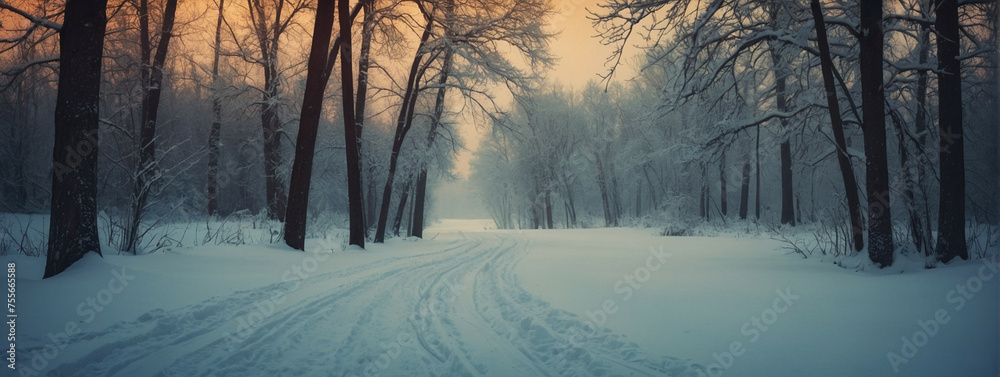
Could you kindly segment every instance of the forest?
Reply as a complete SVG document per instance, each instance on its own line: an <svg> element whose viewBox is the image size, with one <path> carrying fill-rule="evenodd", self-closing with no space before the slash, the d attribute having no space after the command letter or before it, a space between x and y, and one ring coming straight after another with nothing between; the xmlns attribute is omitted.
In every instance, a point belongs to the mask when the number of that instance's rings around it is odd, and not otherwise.
<svg viewBox="0 0 1000 377"><path fill-rule="evenodd" d="M219 243L245 243L241 235L213 233L212 226L239 221L266 230L261 240L305 251L305 241L343 228L345 244L363 246L396 237L423 237L430 202L437 183L453 180L457 152L475 148L469 180L500 230L652 226L671 236L693 235L706 226L777 234L799 255L865 256L878 267L889 267L900 254L922 258L927 269L956 259L983 258L1000 234L1000 118L996 0L899 0L889 1L603 0L587 8L595 36L615 52L591 57L605 62L606 72L582 87L567 86L546 77L558 62L548 45L560 32L549 23L570 0L212 0L1 0L0 9L0 213L51 214L38 243L5 222L4 251L46 256L45 277L55 276L88 253L106 250L145 255L177 243L156 228L185 221L209 228L204 239ZM483 135L478 147L463 145L460 127L476 127Z"/></svg>
<svg viewBox="0 0 1000 377"><path fill-rule="evenodd" d="M998 148L997 3L993 1L707 1L610 1L591 9L590 18L602 42L616 48L608 60L607 75L576 92L551 83L518 97L511 111L497 118L476 162L476 180L493 218L501 228L542 228L641 224L663 226L665 235L692 235L699 224L770 231L803 256L813 252L840 256L866 252L879 267L892 265L894 253L927 257L926 267L958 257L966 259L992 244L998 218ZM625 82L611 81L632 54L639 73ZM788 236L797 226L810 236Z"/></svg>

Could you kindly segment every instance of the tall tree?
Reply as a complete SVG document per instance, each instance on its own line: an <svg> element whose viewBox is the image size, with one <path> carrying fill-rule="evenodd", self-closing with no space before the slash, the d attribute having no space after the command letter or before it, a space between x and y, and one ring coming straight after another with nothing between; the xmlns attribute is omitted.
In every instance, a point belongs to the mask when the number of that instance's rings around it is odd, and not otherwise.
<svg viewBox="0 0 1000 377"><path fill-rule="evenodd" d="M218 209L218 168L220 152L221 124L221 111L222 107L220 95L219 80L219 66L221 51L221 36L224 13L224 0L219 0L213 56L211 96L212 102L212 122L210 130L208 145L208 180L206 191L208 201L207 206L207 212L209 216L214 216Z"/></svg>
<svg viewBox="0 0 1000 377"><path fill-rule="evenodd" d="M281 176L281 169L284 162L281 145L283 129L279 111L280 97L280 87L283 79L279 57L281 42L286 32L295 24L296 16L310 5L310 0L247 0L250 23L257 52L257 56L249 59L261 67L263 74L263 84L260 111L263 140L262 142L264 159L265 191L268 218L283 221L286 209L287 198Z"/></svg>
<svg viewBox="0 0 1000 377"><path fill-rule="evenodd" d="M340 46L342 97L345 134L345 148L347 168L349 217L349 244L364 247L366 232L363 201L362 195L360 142L359 137L360 131L357 127L354 98L353 71L353 60L351 33L350 0L338 0L338 16L341 42Z"/></svg>
<svg viewBox="0 0 1000 377"><path fill-rule="evenodd" d="M31 9L18 9L8 3L0 4L0 15L9 11L22 15L24 21L6 15L1 27L5 36L0 43L0 66L6 67L0 71L0 132L3 136L0 140L0 175L0 211L13 213L38 212L48 209L49 191L37 189L48 183L51 166L49 159L51 151L40 146L53 143L46 136L51 134L51 129L43 125L52 123L48 118L53 115L57 90L54 78L58 78L58 38L51 38L58 35L58 29L45 25L45 18L62 17L64 2L57 5L38 1ZM26 6L33 2L21 2Z"/></svg>
<svg viewBox="0 0 1000 377"><path fill-rule="evenodd" d="M369 72L371 65L371 46L374 33L375 21L375 0L361 0L355 5L361 7L365 15L362 21L361 34L361 42L358 61L357 86L355 101L356 127L358 134L359 144L363 136L364 127L366 120L366 109L368 97L369 77ZM374 218L375 203L373 190L375 185L373 174L362 174L363 184L369 188L368 194L363 196L366 209L366 221L365 226L367 239L367 232ZM362 159L362 171L364 172L365 159Z"/></svg>
<svg viewBox="0 0 1000 377"><path fill-rule="evenodd" d="M445 1L438 3L437 11L444 14L432 17L442 25L444 36L441 42L445 51L441 60L451 57L449 63L442 62L442 72L439 76L437 97L434 108L435 114L431 116L431 129L427 139L427 152L432 149L439 127L443 127L444 94L450 87L460 91L468 101L487 113L496 112L496 106L488 110L481 101L482 91L478 89L484 79L503 83L509 88L525 88L535 77L532 72L525 72L510 62L510 51L515 51L534 71L549 64L552 60L547 51L548 33L544 32L542 26L546 17L551 11L551 3L546 0L499 1L492 0L483 2L471 2ZM414 191L411 235L422 237L427 179L427 157L417 159L420 169ZM468 76L455 77L460 65L463 72L474 72ZM493 97L486 95L485 102L493 104Z"/></svg>
<svg viewBox="0 0 1000 377"><path fill-rule="evenodd" d="M335 14L335 0L319 0L316 10L316 17L307 70L306 84L300 118L300 122L293 165L290 182L289 201L286 215L284 232L285 242L292 248L304 250L304 244L309 192L315 147L324 94L328 79L325 70Z"/></svg>
<svg viewBox="0 0 1000 377"><path fill-rule="evenodd" d="M833 134L837 150L837 158L844 186L851 224L853 244L855 251L861 251L864 246L861 210L857 183L847 149L843 126L833 72L833 64L828 41L825 21L819 0L811 0L811 8L816 27L817 39L822 72Z"/></svg>
<svg viewBox="0 0 1000 377"><path fill-rule="evenodd" d="M866 161L866 177L869 208L869 248L869 259L883 268L892 265L894 248L890 204L885 121L885 96L883 78L883 7L882 0L860 1L861 12L860 37L860 72L861 76L864 142Z"/></svg>
<svg viewBox="0 0 1000 377"><path fill-rule="evenodd" d="M745 159L742 169L742 175L740 196L739 217L742 220L746 220L748 213L749 189L750 183L751 163L748 155Z"/></svg>
<svg viewBox="0 0 1000 377"><path fill-rule="evenodd" d="M720 206L721 216L723 217L727 216L728 212L728 197L727 188L726 165L725 151L723 149L720 159Z"/></svg>
<svg viewBox="0 0 1000 377"><path fill-rule="evenodd" d="M106 14L107 0L67 0L64 15L64 22L59 32L60 58L60 69L55 117L55 141L53 151L53 172L50 227L44 279L60 273L89 252L101 253L97 224L97 173L99 110L99 101L104 38L107 21Z"/></svg>
<svg viewBox="0 0 1000 377"><path fill-rule="evenodd" d="M930 0L914 0L903 3L906 13L916 15L915 29L899 29L906 35L912 35L916 44L916 84L913 88L913 136L905 128L907 123L900 113L904 105L895 111L890 112L891 118L897 129L898 139L898 148L901 170L901 178L905 183L901 193L906 208L910 239L917 251L929 257L934 254L934 248L931 229L931 212L928 206L926 173L930 158L926 151L927 132L930 112L927 106L929 79L928 61L931 47L930 36L933 19ZM932 267L934 260L926 259L928 267Z"/></svg>
<svg viewBox="0 0 1000 377"><path fill-rule="evenodd" d="M755 220L760 220L761 212L761 175L760 152L760 123L755 126L756 133L755 138Z"/></svg>
<svg viewBox="0 0 1000 377"><path fill-rule="evenodd" d="M332 36L333 21L336 11L335 0L318 7L307 69L306 86L300 116L300 123L289 188L290 195L284 223L284 240L289 246L303 251L307 220L308 202L310 193L316 140L318 133L318 127L322 112L322 105L324 93L341 47L341 35L338 33L329 52L326 51ZM349 15L351 23L358 14L364 3L358 3Z"/></svg>
<svg viewBox="0 0 1000 377"><path fill-rule="evenodd" d="M393 223L392 228L393 235L398 236L400 235L400 229L404 213L407 207L407 203L408 199L411 189L412 183L412 179L408 179L402 190L397 210Z"/></svg>
<svg viewBox="0 0 1000 377"><path fill-rule="evenodd" d="M931 243L931 215L928 205L927 194L924 188L926 177L926 168L921 164L917 164L917 173L915 178L911 175L914 182L907 187L908 195L910 202L910 211L911 231L914 237L914 243L918 250L924 250L926 256L930 256L932 252ZM915 132L919 135L916 141L918 149L922 149L926 147L929 112L927 106L929 73L927 69L922 69L917 72L918 77L916 86ZM929 57L931 29L927 23L920 23L919 41L918 64L923 65L927 63ZM927 14L928 0L919 1L921 14ZM919 192L923 208L923 212L913 198L916 192Z"/></svg>
<svg viewBox="0 0 1000 377"><path fill-rule="evenodd" d="M139 139L139 158L132 195L132 212L125 229L126 234L122 245L127 252L137 253L137 244L141 235L140 230L143 217L148 210L148 200L159 175L156 159L156 130L160 99L162 92L164 66L173 32L177 4L177 0L167 0L163 10L157 45L154 53L150 22L150 8L148 0L140 0L138 4L141 60L142 67L140 71L141 95L141 113Z"/></svg>
<svg viewBox="0 0 1000 377"><path fill-rule="evenodd" d="M434 112L431 118L431 124L426 141L428 152L433 147L444 112L444 102L447 89L447 83L453 63L453 50L450 49L445 52L442 63L442 68L439 79L439 87L435 99ZM412 220L412 227L411 235L422 238L422 234L424 227L428 167L426 161L421 160L417 175L416 186L414 192L414 214Z"/></svg>
<svg viewBox="0 0 1000 377"><path fill-rule="evenodd" d="M787 117L781 117L780 122L782 130L783 138L780 144L781 201L781 223L795 226L794 203L794 191L792 168L791 143L788 130L788 121ZM775 98L777 111L783 113L788 111L788 97L787 86L788 68L784 59L785 55L782 48L783 42L772 41L770 48L770 53L775 85ZM784 23L790 18L782 16L782 9L783 1L770 0L769 5L770 22L774 30L787 27Z"/></svg>
<svg viewBox="0 0 1000 377"><path fill-rule="evenodd" d="M938 34L937 38L939 95L939 134L940 138L939 151L940 184L938 234L935 252L941 261L948 262L957 256L963 259L969 258L965 235L965 175L962 96L961 68L958 56L960 52L958 4L957 0L941 0L934 4L936 16L935 24Z"/></svg>
<svg viewBox="0 0 1000 377"><path fill-rule="evenodd" d="M421 36L420 42L410 67L406 88L404 92L394 135L386 181L383 191L382 200L378 217L374 242L379 243L384 241L393 188L398 164L398 160L405 138L411 127L417 98L419 93L418 85L425 68L422 64L424 56L427 52L425 47L430 36L434 23L432 19L427 18L427 23ZM444 73L443 77L448 77Z"/></svg>
<svg viewBox="0 0 1000 377"><path fill-rule="evenodd" d="M448 88L447 84L453 67L454 50L446 46L446 50L442 59L438 90L436 94L430 128L426 140L427 151L432 150L444 113L445 98ZM422 238L424 228L428 165L425 159L421 159L419 164L414 191L413 210L414 214L411 220L411 235ZM454 9L454 1L450 0L444 3L443 9L446 17L452 16ZM452 28L446 28L444 37L451 40L454 36Z"/></svg>

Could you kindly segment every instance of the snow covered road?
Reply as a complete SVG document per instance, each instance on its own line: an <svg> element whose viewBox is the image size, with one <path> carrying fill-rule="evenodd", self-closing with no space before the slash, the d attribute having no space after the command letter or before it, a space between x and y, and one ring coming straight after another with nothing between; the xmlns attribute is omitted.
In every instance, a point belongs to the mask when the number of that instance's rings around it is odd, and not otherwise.
<svg viewBox="0 0 1000 377"><path fill-rule="evenodd" d="M959 376L997 375L997 279L980 274L984 263L969 261L942 269L893 275L852 272L777 252L774 241L733 238L663 238L635 229L496 232L454 226L435 230L426 242L396 241L362 250L305 254L275 246L200 247L140 257L89 257L55 280L22 279L24 315L36 321L23 322L18 375L87 376L836 376L844 375ZM905 343L938 311L947 310L951 323L941 323L919 351L893 366L889 353L906 353ZM955 282L969 281L980 275L979 288L956 310L948 297ZM21 259L27 275L38 262Z"/></svg>
<svg viewBox="0 0 1000 377"><path fill-rule="evenodd" d="M576 315L553 308L522 288L513 272L528 250L529 238L513 233L461 233L442 250L408 257L382 259L350 268L244 290L172 311L156 310L93 332L84 332L72 339L65 353L80 356L49 369L50 376L190 376L213 375L246 376L352 376L397 375L422 376L635 375L696 375L684 362L664 357L651 357L610 331L587 327ZM302 263L304 271L311 263Z"/></svg>

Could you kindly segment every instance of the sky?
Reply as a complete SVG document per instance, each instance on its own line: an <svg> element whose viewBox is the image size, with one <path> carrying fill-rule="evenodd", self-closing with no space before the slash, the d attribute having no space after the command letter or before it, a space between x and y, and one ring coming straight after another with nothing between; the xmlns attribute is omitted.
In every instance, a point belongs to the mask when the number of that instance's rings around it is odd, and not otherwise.
<svg viewBox="0 0 1000 377"><path fill-rule="evenodd" d="M587 10L597 10L597 6L604 0L553 0L554 16L550 18L550 30L560 33L551 41L550 51L558 60L548 75L550 81L555 82L572 89L582 89L589 80L601 80L599 75L607 73L605 62L614 49L601 43L599 38L595 37L596 32L591 21L587 18L589 14ZM456 157L453 173L466 179L471 172L470 163L483 136L481 132L488 130L488 127L477 127L473 124L465 124L460 131L466 146L466 150L461 151ZM618 71L627 75L628 69ZM627 79L627 77L616 76L617 79ZM471 118L463 122L474 122Z"/></svg>
<svg viewBox="0 0 1000 377"><path fill-rule="evenodd" d="M550 51L558 60L548 75L550 81L556 82L570 89L582 89L589 80L601 80L599 75L608 73L604 64L614 49L601 44L591 21L587 18L589 14L587 10L597 10L597 5L604 0L552 0L556 14L550 20L550 30L560 32L551 42ZM461 181L443 183L435 189L439 199L433 202L433 211L440 218L477 218L488 217L467 181L471 171L470 164L484 135L490 129L485 125L476 126L470 116L461 121L459 131L467 147L457 153L453 172ZM624 69L619 71L621 76L615 76L619 81L632 70Z"/></svg>
<svg viewBox="0 0 1000 377"><path fill-rule="evenodd" d="M551 51L559 60L549 77L566 86L580 89L590 80L600 80L599 74L606 74L605 62L613 51L611 47L602 45L599 38L595 37L596 32L591 21L587 18L589 14L587 10L598 10L597 6L604 0L553 0L556 12L551 21L551 30L562 31L551 44Z"/></svg>

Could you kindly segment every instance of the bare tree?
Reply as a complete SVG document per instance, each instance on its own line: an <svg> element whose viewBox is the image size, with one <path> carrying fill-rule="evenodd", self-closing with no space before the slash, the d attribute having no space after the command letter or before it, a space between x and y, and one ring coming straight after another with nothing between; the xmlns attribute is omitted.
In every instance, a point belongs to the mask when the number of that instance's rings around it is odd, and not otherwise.
<svg viewBox="0 0 1000 377"><path fill-rule="evenodd" d="M958 0L942 0L933 2L936 16L935 24L937 31L938 76L940 96L939 101L939 129L940 141L939 148L940 185L938 234L935 252L941 261L948 262L957 256L963 259L969 259L965 234L965 177L961 66L958 57L960 52L959 33Z"/></svg>
<svg viewBox="0 0 1000 377"><path fill-rule="evenodd" d="M321 116L324 93L328 79L325 70L335 13L335 0L320 0L317 7L311 47L307 71L306 85L300 118L299 131L297 137L295 158L291 176L289 205L285 223L285 241L292 248L304 250L304 241L310 182L319 121Z"/></svg>
<svg viewBox="0 0 1000 377"><path fill-rule="evenodd" d="M794 192L792 169L791 142L786 138L780 143L781 198L781 223L795 225L794 206L793 200ZM785 55L782 42L772 43L770 50L775 84L775 91L776 111L785 112L789 111L788 104L787 76L789 71L787 63L783 61ZM771 6L768 10L771 28L787 27L790 19L782 1L772 0L767 4ZM788 119L780 116L779 120L783 129L788 129Z"/></svg>
<svg viewBox="0 0 1000 377"><path fill-rule="evenodd" d="M727 212L728 203L727 178L726 173L727 171L725 154L725 150L721 151L720 162L720 208L721 216L723 217L727 216L728 210Z"/></svg>
<svg viewBox="0 0 1000 377"><path fill-rule="evenodd" d="M101 253L97 224L97 134L99 122L99 106L103 45L107 21L105 0L69 0L66 5L63 24L59 30L60 42L60 65L59 88L55 113L55 144L53 150L53 170L51 212L47 257L44 278L52 277L60 273L89 252Z"/></svg>
<svg viewBox="0 0 1000 377"><path fill-rule="evenodd" d="M605 226L618 226L621 214L616 195L616 190L612 184L615 171L613 164L612 151L617 115L608 93L601 91L594 82L589 82L583 93L583 102L585 110L590 120L588 133L593 136L588 142L588 157L594 168L596 180L600 193L605 222Z"/></svg>
<svg viewBox="0 0 1000 377"><path fill-rule="evenodd" d="M409 74L398 117L394 136L385 186L383 190L382 200L380 208L374 242L379 243L384 242L387 220L390 207L398 160L405 138L411 127L418 94L417 86L426 70L426 66L422 64L423 59L428 52L426 46L431 34L434 23L432 19L426 18L426 24L410 68ZM443 73L442 77L446 79L447 75Z"/></svg>
<svg viewBox="0 0 1000 377"><path fill-rule="evenodd" d="M259 106L262 131L262 146L264 162L265 194L268 218L283 221L286 209L287 199L282 171L285 161L282 150L283 123L281 117L281 87L286 75L286 67L279 62L283 42L292 28L298 26L297 22L299 15L309 8L311 3L306 0L247 0L247 18L250 37L240 39L230 24L228 28L238 48L237 55L245 60L261 69L263 78Z"/></svg>
<svg viewBox="0 0 1000 377"><path fill-rule="evenodd" d="M891 218L885 123L885 98L883 78L883 10L881 1L861 1L860 63L865 154L867 161L866 177L869 208L869 242L868 251L870 260L883 268L892 265L894 248Z"/></svg>
<svg viewBox="0 0 1000 377"><path fill-rule="evenodd" d="M332 36L333 20L336 9L332 0L329 4L322 4L322 9L317 9L306 79L306 89L300 114L300 120L289 190L292 194L289 201L284 226L284 241L290 246L303 251L307 221L307 215L316 143L325 90L342 44L342 34L337 35L331 48L327 51ZM357 16L365 3L360 1L348 17L350 23Z"/></svg>
<svg viewBox="0 0 1000 377"><path fill-rule="evenodd" d="M350 226L349 235L349 244L364 247L366 231L362 193L361 170L361 158L359 141L360 131L357 126L354 97L351 27L352 19L348 16L350 12L350 0L339 0L338 7L340 34L341 43L340 48L342 97L344 118L345 140L345 148L348 177L348 193Z"/></svg>
<svg viewBox="0 0 1000 377"><path fill-rule="evenodd" d="M214 216L218 209L218 169L220 150L222 104L220 95L219 66L221 51L221 38L225 0L219 0L213 53L211 99L212 97L212 120L208 145L209 150L208 161L208 180L206 189L207 199L207 212L209 216Z"/></svg>
<svg viewBox="0 0 1000 377"><path fill-rule="evenodd" d="M431 124L426 141L426 145L428 150L433 146L438 133L438 129L442 123L442 119L444 114L445 98L448 87L447 83L451 74L454 50L448 49L442 58L437 91L431 119ZM416 179L416 185L414 191L414 215L412 221L412 230L411 234L416 237L422 237L423 235L427 180L427 165L422 162L419 166ZM446 39L450 32L446 31Z"/></svg>
<svg viewBox="0 0 1000 377"><path fill-rule="evenodd" d="M661 43L670 38L675 44L650 58L649 66L676 59L683 68L683 82L677 90L670 107L676 108L692 101L701 101L714 109L724 102L721 97L739 87L730 77L744 74L738 64L743 56L750 56L755 63L764 57L758 55L765 52L770 63L770 76L764 71L756 79L770 87L767 93L774 98L773 106L758 121L742 122L720 132L725 136L733 135L772 119L781 124L779 152L781 223L795 225L792 135L797 131L789 122L811 106L795 106L792 100L797 96L794 77L795 68L802 69L805 60L798 56L809 49L793 37L799 5L793 2L726 0L713 1L703 4L685 0L645 0L637 1L607 0L591 13L591 18L604 43L616 47L608 61L611 65L604 79L610 79L615 73L633 34L640 34L648 40ZM713 87L722 87L715 99L703 99L704 92Z"/></svg>
<svg viewBox="0 0 1000 377"><path fill-rule="evenodd" d="M748 209L750 181L751 167L751 160L749 156L747 156L742 167L742 174L740 195L739 218L742 220L746 220L748 215Z"/></svg>
<svg viewBox="0 0 1000 377"><path fill-rule="evenodd" d="M531 86L538 80L534 73L551 65L553 60L548 51L548 41L553 35L544 31L541 25L552 11L552 5L549 0L523 0L519 1L495 0L491 2L450 0L438 9L446 14L435 18L440 21L445 32L443 43L450 51L443 54L437 94L425 151L433 150L433 146L442 127L446 92L450 88L458 90L465 99L474 103L489 116L498 112L495 105L488 108L481 101L492 103L493 97L481 98L483 93L476 89L482 82L468 82L469 76L480 78L484 75L489 81L500 82L516 91L522 91ZM424 225L427 179L427 158L418 159L420 169L417 178L413 201L414 207L412 235L422 237ZM514 66L506 55L499 50L503 46L519 54L530 67L530 71L524 71ZM456 74L460 69L472 74ZM485 13L478 9L489 9Z"/></svg>
<svg viewBox="0 0 1000 377"><path fill-rule="evenodd" d="M852 229L853 246L856 251L861 251L864 246L862 219L858 189L851 162L847 149L837 93L833 75L833 65L827 36L826 25L819 0L811 0L811 7L816 26L816 31L824 83L831 121L831 125L837 149L837 158L843 181Z"/></svg>
<svg viewBox="0 0 1000 377"><path fill-rule="evenodd" d="M0 211L18 213L47 211L47 201L51 195L49 191L49 150L39 146L51 144L50 129L43 125L52 123L58 74L58 30L44 27L28 18L7 17L4 22L5 31L0 32L0 80L0 143L0 157L5 163L0 166ZM40 20L49 19L48 14L62 15L62 8L43 3L21 12ZM0 5L0 16L7 12L5 7L17 9L9 5Z"/></svg>
<svg viewBox="0 0 1000 377"><path fill-rule="evenodd" d="M149 196L162 173L157 163L156 148L156 138L157 120L163 84L163 72L170 41L172 39L177 5L177 0L167 0L163 11L157 44L154 51L150 25L150 8L148 0L139 0L137 7L139 20L141 109L138 144L139 149L137 169L132 191L130 215L127 220L123 243L119 245L129 252L137 253L137 246L140 236L140 229L143 218L148 209Z"/></svg>

